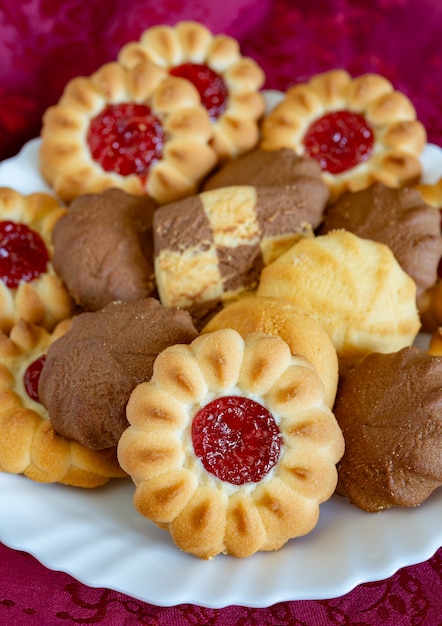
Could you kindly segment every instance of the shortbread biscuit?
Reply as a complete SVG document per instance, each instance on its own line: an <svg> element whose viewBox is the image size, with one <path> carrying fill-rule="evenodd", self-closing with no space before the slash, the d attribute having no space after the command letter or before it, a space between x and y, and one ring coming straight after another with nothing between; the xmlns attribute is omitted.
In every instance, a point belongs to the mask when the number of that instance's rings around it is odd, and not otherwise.
<svg viewBox="0 0 442 626"><path fill-rule="evenodd" d="M16 474L21 474L35 481L45 483L60 483L72 486L87 488L97 487L106 483L112 478L126 476L117 461L115 448L99 452L89 450L78 442L66 439L56 433L45 408L39 400L38 389L38 379L47 351L67 330L71 322L67 320L60 323L51 334L42 327L21 320L13 326L9 337L0 332L0 471Z"/></svg>
<svg viewBox="0 0 442 626"><path fill-rule="evenodd" d="M0 188L0 245L1 249L0 262L0 330L7 333L16 322L21 319L43 326L50 330L60 321L70 316L73 308L73 303L63 282L54 270L52 262L53 251L52 234L55 225L66 211L52 195L41 193L23 195L11 188Z"/></svg>
<svg viewBox="0 0 442 626"><path fill-rule="evenodd" d="M323 325L330 336L337 351L341 369L353 364L371 352L392 352L412 344L420 328L420 322L416 304L416 286L413 280L401 267L388 246L371 240L361 238L347 231L337 230L315 238L302 240L262 271L257 295L285 299L308 312Z"/></svg>
<svg viewBox="0 0 442 626"><path fill-rule="evenodd" d="M115 62L105 64L88 77L75 77L69 81L58 103L45 111L41 135L40 168L42 175L64 201L69 203L77 196L86 193L96 193L114 186L134 195L146 193L161 204L195 193L202 179L215 166L218 156L209 144L214 134L207 110L200 103L199 93L188 80L171 76L163 69L149 62L140 63L130 70Z"/></svg>
<svg viewBox="0 0 442 626"><path fill-rule="evenodd" d="M439 328L442 324L442 260L440 260L438 267L437 277L433 285L432 285L419 296L418 301L418 306L421 317L422 325L423 330L432 333L439 333ZM426 202L436 209L441 216L442 206L442 178L432 184L420 184L415 187L421 194Z"/></svg>
<svg viewBox="0 0 442 626"><path fill-rule="evenodd" d="M191 81L199 91L202 104L207 108L212 122L213 136L211 144L221 160L225 158L241 154L255 147L259 139L259 129L258 122L264 113L265 107L264 96L258 91L264 84L265 76L263 71L253 59L242 56L238 41L231 37L222 34L214 35L203 25L194 21L181 21L174 26L160 25L152 27L142 33L139 41L126 44L119 53L118 59L124 66L132 68L141 62L149 61L166 70L172 75L181 76Z"/></svg>
<svg viewBox="0 0 442 626"><path fill-rule="evenodd" d="M223 329L199 337L187 346L172 346L161 353L155 361L152 379L136 387L127 404L127 414L130 425L121 437L118 447L118 459L135 483L134 505L141 514L168 531L178 548L207 560L222 552L238 557L247 557L258 551L280 549L289 539L310 533L319 518L319 505L332 495L337 481L336 464L344 451L344 440L333 414L324 400L324 386L310 363L305 358L293 356L288 345L279 337L258 333L252 334L244 339L233 329Z"/></svg>
<svg viewBox="0 0 442 626"><path fill-rule="evenodd" d="M268 150L289 147L301 155L307 154L319 161L323 170L324 179L330 187L333 199L344 190L356 191L366 187L373 182L381 182L392 187L397 187L418 183L422 170L419 157L426 143L426 132L424 126L416 118L416 111L411 101L385 78L376 74L366 74L353 78L344 70L336 69L312 77L308 82L296 85L288 89L282 102L275 107L263 121L261 147Z"/></svg>
<svg viewBox="0 0 442 626"><path fill-rule="evenodd" d="M292 353L303 357L310 361L323 382L325 389L325 398L328 405L332 409L335 398L338 380L338 365L337 354L329 335L318 321L302 309L285 300L274 298L251 296L230 304L216 314L201 331L205 333L224 328L232 328L238 332L244 337L255 332L260 332L281 337L289 346Z"/></svg>

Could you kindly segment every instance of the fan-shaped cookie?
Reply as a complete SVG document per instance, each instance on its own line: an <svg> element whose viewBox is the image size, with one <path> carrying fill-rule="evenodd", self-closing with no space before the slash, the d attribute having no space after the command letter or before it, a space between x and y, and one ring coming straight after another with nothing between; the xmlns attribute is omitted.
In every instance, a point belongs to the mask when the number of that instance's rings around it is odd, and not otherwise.
<svg viewBox="0 0 442 626"><path fill-rule="evenodd" d="M43 117L42 140L39 157L41 173L62 199L67 202L84 193L96 193L112 187L137 195L146 193L162 204L195 193L201 180L217 163L217 155L209 143L214 133L207 111L200 103L198 91L190 82L182 78L169 76L165 70L148 62L143 62L129 70L118 63L105 64L88 77L76 77L69 81L58 103L47 109Z"/></svg>
<svg viewBox="0 0 442 626"><path fill-rule="evenodd" d="M308 82L293 86L287 91L283 100L268 115L263 121L261 147L268 150L289 147L299 154L305 154L317 159L322 166L324 179L329 184L333 198L346 189L355 191L366 187L373 182L382 182L394 188L418 182L421 172L419 157L426 143L426 132L422 124L417 120L414 106L404 94L395 90L387 79L377 74L366 74L353 78L344 70L337 69L313 76Z"/></svg>
<svg viewBox="0 0 442 626"><path fill-rule="evenodd" d="M322 324L332 339L342 368L354 363L370 352L391 352L412 344L420 328L420 323L416 303L416 285L400 266L390 249L385 244L361 238L347 231L339 230L314 238L301 240L282 256L263 269L257 295L284 299L307 311Z"/></svg>
<svg viewBox="0 0 442 626"><path fill-rule="evenodd" d="M16 474L22 474L34 481L46 483L57 483L86 488L96 487L104 484L114 477L122 477L126 475L117 462L115 448L103 451L91 451L79 443L65 438L56 433L45 408L39 400L38 389L38 379L47 351L67 330L71 320L65 320L58 325L52 334L43 328L21 320L13 326L9 337L0 332L0 471Z"/></svg>
<svg viewBox="0 0 442 626"><path fill-rule="evenodd" d="M0 331L8 332L20 318L52 330L56 323L70 316L73 304L65 286L54 270L52 262L53 249L52 238L53 227L65 212L54 197L44 193L34 193L27 196L8 188L0 188Z"/></svg>
<svg viewBox="0 0 442 626"><path fill-rule="evenodd" d="M121 49L118 58L119 62L127 67L132 68L141 62L149 61L166 70L170 75L183 77L191 82L198 91L202 104L207 110L211 119L213 131L211 144L221 159L243 153L253 148L259 140L259 131L258 122L265 110L264 96L258 92L265 80L264 72L253 59L241 55L239 44L237 40L222 34L213 35L204 25L194 21L181 21L174 26L160 25L152 27L145 31L137 42L130 42Z"/></svg>
<svg viewBox="0 0 442 626"><path fill-rule="evenodd" d="M343 453L343 439L334 417L324 400L324 386L308 361L292 355L289 346L279 337L256 333L243 338L233 329L223 329L199 337L187 346L172 346L161 353L155 361L152 379L136 387L127 404L127 414L130 425L121 437L118 448L119 461L137 485L133 503L141 514L170 531L172 539L182 549L206 560L222 552L245 558L259 550L277 550L291 538L306 534L317 524L320 503L332 496L336 483L336 463Z"/></svg>

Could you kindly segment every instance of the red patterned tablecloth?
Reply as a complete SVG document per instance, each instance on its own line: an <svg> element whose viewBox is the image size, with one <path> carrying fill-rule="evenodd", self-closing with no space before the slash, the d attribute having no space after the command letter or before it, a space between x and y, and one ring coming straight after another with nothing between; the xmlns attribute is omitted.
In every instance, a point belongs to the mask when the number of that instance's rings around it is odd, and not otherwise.
<svg viewBox="0 0 442 626"><path fill-rule="evenodd" d="M266 71L266 87L284 90L293 83L307 79L315 73L342 66L354 75L369 71L383 74L413 101L420 119L427 128L429 141L442 146L442 3L438 0L297 0L226 0L222 2L125 0L63 0L3 0L0 7L0 160L14 155L27 140L38 135L44 108L57 101L66 82L75 75L88 74L104 62L115 59L118 50L125 42L138 38L142 30L156 23L173 23L182 19L198 19L216 32L225 32L239 39L243 53L254 57ZM164 608L147 604L114 591L87 587L66 574L47 570L31 556L0 544L0 626L51 626L69 624L203 626L234 626L331 625L442 626L442 549L426 562L402 569L388 580L361 585L343 597L331 600L286 602L262 609L239 607L212 609L188 605ZM0 507L0 537L2 517L8 512Z"/></svg>

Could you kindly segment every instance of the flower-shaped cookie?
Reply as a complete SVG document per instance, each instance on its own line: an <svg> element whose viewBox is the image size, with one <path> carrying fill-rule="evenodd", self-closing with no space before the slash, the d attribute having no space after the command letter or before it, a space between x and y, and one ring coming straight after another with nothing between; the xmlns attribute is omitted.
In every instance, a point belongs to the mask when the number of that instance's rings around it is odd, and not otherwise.
<svg viewBox="0 0 442 626"><path fill-rule="evenodd" d="M52 265L52 232L56 223L66 210L59 205L55 198L46 193L36 193L25 196L9 188L0 188L0 331L8 332L14 323L22 318L32 323L40 324L51 330L55 324L71 314L73 303L62 281L56 274Z"/></svg>
<svg viewBox="0 0 442 626"><path fill-rule="evenodd" d="M165 70L145 60L130 69L116 62L103 65L89 77L77 77L69 81L58 104L47 109L43 117L42 142L40 153L40 168L43 175L63 200L67 202L84 193L97 193L112 186L133 194L148 194L161 204L195 193L201 180L217 163L217 155L209 143L213 135L212 125L206 109L201 105L199 93L193 84L181 77L170 76Z"/></svg>
<svg viewBox="0 0 442 626"><path fill-rule="evenodd" d="M426 132L422 124L417 120L414 106L404 94L395 90L387 79L377 74L365 74L353 79L345 70L333 70L315 76L306 83L295 85L287 91L283 100L263 121L261 147L270 150L286 147L292 148L299 154L309 156L318 160L323 170L323 175L334 198L345 189L353 191L365 188L372 182L382 182L392 187L397 187L418 182L421 172L420 156L426 141Z"/></svg>
<svg viewBox="0 0 442 626"><path fill-rule="evenodd" d="M52 334L43 328L21 320L12 328L9 337L0 332L0 471L16 474L22 474L37 482L50 483L56 482L86 488L94 487L105 484L111 477L122 477L126 475L118 464L115 448L102 451L92 451L77 442L71 441L60 436L54 431L46 410L39 401L38 390L38 382L48 347L68 329L71 320L65 320L58 325Z"/></svg>
<svg viewBox="0 0 442 626"><path fill-rule="evenodd" d="M214 135L212 144L218 155L222 158L235 156L253 148L259 140L258 122L264 113L265 107L264 98L258 91L265 81L265 74L253 59L241 55L240 48L237 40L222 34L214 35L202 24L192 21L183 21L173 27L164 25L155 26L145 31L138 42L130 42L121 49L118 59L123 65L131 68L141 61L148 60L165 69L173 76L180 76L187 79L194 84L200 95L202 103L208 111L212 122Z"/></svg>
<svg viewBox="0 0 442 626"><path fill-rule="evenodd" d="M342 434L332 413L325 403L323 384L309 362L305 358L292 356L289 347L280 337L255 332L244 339L234 329L223 329L197 337L190 345L177 345L166 349L156 358L152 379L134 389L127 405L127 416L130 424L118 443L118 457L121 465L131 476L136 486L134 505L141 514L169 531L176 546L201 558L211 558L221 552L238 557L246 557L260 550L276 550L292 538L307 534L317 523L320 503L332 496L337 480L335 465L343 454L344 446Z"/></svg>

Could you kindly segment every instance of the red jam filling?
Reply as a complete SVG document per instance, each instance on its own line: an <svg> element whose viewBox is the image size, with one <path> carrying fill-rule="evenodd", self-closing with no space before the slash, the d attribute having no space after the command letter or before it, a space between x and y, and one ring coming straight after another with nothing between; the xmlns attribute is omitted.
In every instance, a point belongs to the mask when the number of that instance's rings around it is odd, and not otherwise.
<svg viewBox="0 0 442 626"><path fill-rule="evenodd" d="M151 165L161 159L164 142L164 132L160 121L151 111L149 107L143 104L126 103L107 105L103 111L91 120L87 140L92 157L105 171L117 173L122 176L136 174L142 179L146 179Z"/></svg>
<svg viewBox="0 0 442 626"><path fill-rule="evenodd" d="M30 364L26 370L24 376L24 386L27 393L30 398L35 401L39 402L38 384L41 372L46 359L46 355L42 355Z"/></svg>
<svg viewBox="0 0 442 626"><path fill-rule="evenodd" d="M195 453L201 460L206 470L221 480L236 485L260 481L278 461L281 449L281 434L272 414L265 407L250 399L237 396L227 396L216 399L205 406L194 417L192 425L192 440Z"/></svg>
<svg viewBox="0 0 442 626"><path fill-rule="evenodd" d="M303 141L307 154L318 161L322 169L332 174L338 174L348 170L369 159L373 151L374 143L374 137L371 127L362 115L343 110L329 113L314 121L310 126Z"/></svg>
<svg viewBox="0 0 442 626"><path fill-rule="evenodd" d="M170 75L186 79L194 85L200 94L201 101L207 110L211 119L216 120L225 110L228 97L228 90L223 78L218 74L205 65L188 63L176 67L170 70Z"/></svg>
<svg viewBox="0 0 442 626"><path fill-rule="evenodd" d="M8 288L16 288L22 281L29 282L36 278L42 273L46 272L49 255L45 244L39 234L28 227L27 225L10 221L0 221L0 278Z"/></svg>

